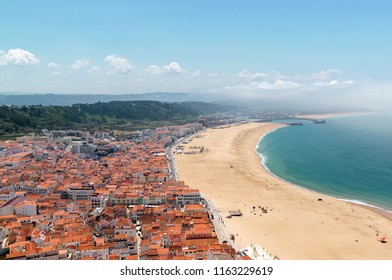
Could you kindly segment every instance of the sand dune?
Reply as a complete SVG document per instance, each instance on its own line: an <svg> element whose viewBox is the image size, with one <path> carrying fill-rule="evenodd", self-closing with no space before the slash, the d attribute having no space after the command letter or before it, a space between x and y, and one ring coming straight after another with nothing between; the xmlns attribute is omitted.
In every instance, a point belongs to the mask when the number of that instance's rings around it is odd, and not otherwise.
<svg viewBox="0 0 392 280"><path fill-rule="evenodd" d="M175 156L180 179L195 188L199 188L201 192L210 198L221 212L222 216L226 217L229 210L240 209L244 215L241 217L225 218L224 221L230 232L235 235L238 249L254 244L259 244L281 259L392 259L392 221L366 208L313 192L285 182L269 174L261 165L259 156L255 153L255 148L262 135L283 125L272 123L251 123L222 129L209 129L185 146L185 151L191 146L204 146L206 152L198 154L183 154ZM390 238L388 243L380 243L378 239L382 234ZM269 208L264 214L259 207Z"/></svg>

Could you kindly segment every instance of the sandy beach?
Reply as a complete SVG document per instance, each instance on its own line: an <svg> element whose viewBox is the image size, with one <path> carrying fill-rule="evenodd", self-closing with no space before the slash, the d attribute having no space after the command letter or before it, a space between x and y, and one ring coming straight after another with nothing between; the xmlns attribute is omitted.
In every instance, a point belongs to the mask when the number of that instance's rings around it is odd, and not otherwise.
<svg viewBox="0 0 392 280"><path fill-rule="evenodd" d="M184 152L191 151L190 146L204 146L204 152L193 154L176 154L175 158L179 177L192 187L197 188L212 201L221 214L230 233L235 236L237 248L243 248L252 244L259 244L281 259L392 259L392 221L387 217L367 208L304 189L274 177L264 169L255 150L261 136L283 125L274 123L250 123L219 129L208 129L184 146ZM244 214L240 217L226 218L228 211L238 209ZM387 243L378 242L378 237L387 235ZM262 208L267 209L267 213L263 213Z"/></svg>

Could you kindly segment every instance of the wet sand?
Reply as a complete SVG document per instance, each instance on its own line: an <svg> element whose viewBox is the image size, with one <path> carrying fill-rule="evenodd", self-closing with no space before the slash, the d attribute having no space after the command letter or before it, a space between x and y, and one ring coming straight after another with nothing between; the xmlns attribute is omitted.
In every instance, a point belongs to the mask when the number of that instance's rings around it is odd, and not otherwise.
<svg viewBox="0 0 392 280"><path fill-rule="evenodd" d="M251 123L219 129L209 129L185 145L185 152L190 151L189 146L204 146L204 152L196 154L176 154L175 159L180 178L192 187L197 188L212 201L223 217L227 217L228 211L239 209L244 215L240 217L223 218L230 233L235 236L238 249L254 244L259 244L281 259L392 259L392 226L392 221L372 210L355 204L346 202L293 185L273 176L264 169L255 150L261 136L284 125L273 123ZM377 240L383 235L387 235L387 243L382 243ZM263 213L262 208L267 209L267 213Z"/></svg>

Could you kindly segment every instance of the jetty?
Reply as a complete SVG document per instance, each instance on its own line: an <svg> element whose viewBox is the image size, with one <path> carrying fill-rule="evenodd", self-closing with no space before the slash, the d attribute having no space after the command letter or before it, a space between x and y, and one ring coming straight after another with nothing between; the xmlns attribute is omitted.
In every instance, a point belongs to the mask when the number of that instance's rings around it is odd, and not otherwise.
<svg viewBox="0 0 392 280"><path fill-rule="evenodd" d="M316 124L326 124L326 120L324 119L307 118L295 117L288 117L284 118L277 118L269 119L271 118L265 119L261 119L254 121L257 122L264 123L276 121L280 121L281 120L283 124L294 126L300 126L304 124L300 122L287 122L287 120L296 120L301 121L299 120L311 121Z"/></svg>
<svg viewBox="0 0 392 280"><path fill-rule="evenodd" d="M311 121L316 124L326 124L326 120L325 119L321 119L307 118L302 118L294 117L294 119L301 120Z"/></svg>

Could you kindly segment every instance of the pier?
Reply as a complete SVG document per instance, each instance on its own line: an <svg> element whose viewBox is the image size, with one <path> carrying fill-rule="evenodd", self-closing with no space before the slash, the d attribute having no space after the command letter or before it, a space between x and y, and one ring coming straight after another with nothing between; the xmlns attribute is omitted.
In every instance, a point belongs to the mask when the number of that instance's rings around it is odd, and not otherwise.
<svg viewBox="0 0 392 280"><path fill-rule="evenodd" d="M283 120L281 121L292 120L296 120L300 121L301 120L310 121L316 124L326 124L326 120L324 119L306 118L295 117L291 117L289 118L277 118L269 119L271 118L265 119L260 119L255 121L258 122L269 122L278 121ZM299 122L282 122L288 125L296 126L297 125L303 125L303 123Z"/></svg>

